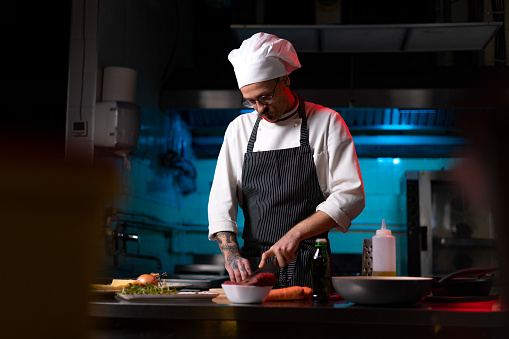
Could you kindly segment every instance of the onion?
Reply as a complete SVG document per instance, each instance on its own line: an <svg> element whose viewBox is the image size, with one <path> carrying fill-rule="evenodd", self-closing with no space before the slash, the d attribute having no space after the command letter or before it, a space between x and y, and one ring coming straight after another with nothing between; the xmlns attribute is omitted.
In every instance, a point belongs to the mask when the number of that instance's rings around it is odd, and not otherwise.
<svg viewBox="0 0 509 339"><path fill-rule="evenodd" d="M151 284L157 286L158 286L158 282L154 276L147 274L142 274L136 280L139 285L143 286L147 284Z"/></svg>

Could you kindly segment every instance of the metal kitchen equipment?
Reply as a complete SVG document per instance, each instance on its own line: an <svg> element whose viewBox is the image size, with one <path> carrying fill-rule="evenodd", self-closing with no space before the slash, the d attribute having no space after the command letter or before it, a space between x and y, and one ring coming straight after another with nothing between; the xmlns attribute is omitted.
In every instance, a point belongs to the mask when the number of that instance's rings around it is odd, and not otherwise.
<svg viewBox="0 0 509 339"><path fill-rule="evenodd" d="M461 186L451 171L406 171L406 178L408 245L408 276L443 276L451 272L461 269L475 267L492 267L498 265L496 252L494 228L491 222L489 211L482 212L470 207L467 199L461 191Z"/></svg>
<svg viewBox="0 0 509 339"><path fill-rule="evenodd" d="M363 245L362 266L362 276L372 276L373 271L372 266L372 239L370 238L365 238L367 239L363 239Z"/></svg>
<svg viewBox="0 0 509 339"><path fill-rule="evenodd" d="M222 283L227 280L229 280L229 275L204 275L182 274L180 275L176 274L174 275L169 275L162 280L168 283L186 283L192 285L188 288L192 289L203 290L208 290L212 288L220 288Z"/></svg>
<svg viewBox="0 0 509 339"><path fill-rule="evenodd" d="M110 245L113 251L113 265L116 266L118 265L118 256L122 256L126 257L144 259L152 260L157 262L157 269L161 269L162 265L161 261L157 256L146 255L140 254L140 236L135 233L127 233L127 223L119 223L112 231L107 231L107 235L109 236L111 243ZM127 252L127 242L137 242L137 253L131 253Z"/></svg>
<svg viewBox="0 0 509 339"><path fill-rule="evenodd" d="M408 305L416 303L420 301L428 295L431 289L433 282L432 278L421 277L367 276L346 276L342 277L332 277L332 282L336 291L347 301L358 304L371 305Z"/></svg>
<svg viewBox="0 0 509 339"><path fill-rule="evenodd" d="M174 267L174 274L190 274L213 275L228 275L225 266L225 260L223 254L193 254L193 264L176 264Z"/></svg>
<svg viewBox="0 0 509 339"><path fill-rule="evenodd" d="M500 267L489 267L487 268L471 268L459 270L440 278L434 278L434 281L431 292L433 296L485 296L490 294L490 291L494 281L494 275L490 274L491 272L498 271Z"/></svg>

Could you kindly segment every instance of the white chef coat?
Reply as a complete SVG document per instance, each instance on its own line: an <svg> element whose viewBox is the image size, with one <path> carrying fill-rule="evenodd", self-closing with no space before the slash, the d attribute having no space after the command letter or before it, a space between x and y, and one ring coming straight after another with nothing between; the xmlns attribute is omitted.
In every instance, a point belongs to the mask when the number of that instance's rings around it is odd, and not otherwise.
<svg viewBox="0 0 509 339"><path fill-rule="evenodd" d="M351 221L359 215L365 206L365 197L362 179L352 137L341 116L334 110L305 101L305 108L309 133L309 142L312 150L319 183L326 200L315 208L325 213L336 221L338 230L346 232L351 225ZM242 170L244 156L251 133L257 117L257 112L253 111L239 116L230 123L225 133L224 141L219 154L208 205L209 239L215 241L215 233L222 231L238 233L237 218L238 206L242 207ZM296 106L293 117L280 122L272 123L262 119L259 126L253 152L300 147L300 128L302 120L298 116Z"/></svg>

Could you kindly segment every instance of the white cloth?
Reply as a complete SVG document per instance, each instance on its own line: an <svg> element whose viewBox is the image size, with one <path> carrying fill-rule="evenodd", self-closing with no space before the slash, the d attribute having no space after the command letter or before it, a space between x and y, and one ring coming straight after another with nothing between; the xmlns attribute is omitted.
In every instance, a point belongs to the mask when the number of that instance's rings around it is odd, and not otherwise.
<svg viewBox="0 0 509 339"><path fill-rule="evenodd" d="M240 47L231 51L228 56L229 61L232 63L237 80L239 89L249 84L265 81L277 78L291 73L292 71L301 67L297 54L292 44L287 40L278 38L277 36L260 32L243 41Z"/></svg>
<svg viewBox="0 0 509 339"><path fill-rule="evenodd" d="M306 115L308 123L309 140L317 170L318 181L326 200L317 206L316 210L323 211L336 221L338 230L346 232L351 225L351 221L359 215L365 206L365 197L361 174L351 135L341 116L333 110L306 101ZM242 206L242 167L248 141L258 114L255 112L242 114L231 122L226 131L223 144L219 155L209 199L208 211L209 225L209 240L215 240L215 233L222 231L229 231L238 234L237 218L238 206ZM253 152L296 147L300 146L300 135L301 119L297 116L281 122L271 123L263 119L260 122L256 140Z"/></svg>

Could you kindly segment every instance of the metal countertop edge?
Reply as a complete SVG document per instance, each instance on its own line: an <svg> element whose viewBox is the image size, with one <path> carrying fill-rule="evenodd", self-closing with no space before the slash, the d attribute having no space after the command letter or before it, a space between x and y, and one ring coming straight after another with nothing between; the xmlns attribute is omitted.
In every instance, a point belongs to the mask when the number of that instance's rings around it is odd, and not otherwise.
<svg viewBox="0 0 509 339"><path fill-rule="evenodd" d="M509 312L471 311L433 310L422 307L405 307L401 308L389 307L374 307L360 306L334 307L334 305L326 305L303 307L295 307L272 305L241 305L194 302L190 303L160 304L140 303L89 302L89 316L103 318L153 319L168 320L180 320L184 319L203 320L224 320L278 322L297 322L347 324L374 324L426 326L433 325L450 326L495 328L507 326L506 321L509 317ZM280 312L283 307L286 312Z"/></svg>

